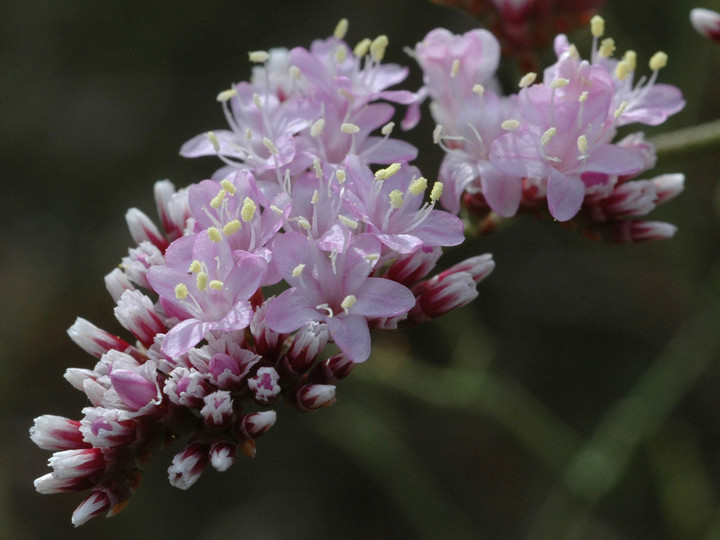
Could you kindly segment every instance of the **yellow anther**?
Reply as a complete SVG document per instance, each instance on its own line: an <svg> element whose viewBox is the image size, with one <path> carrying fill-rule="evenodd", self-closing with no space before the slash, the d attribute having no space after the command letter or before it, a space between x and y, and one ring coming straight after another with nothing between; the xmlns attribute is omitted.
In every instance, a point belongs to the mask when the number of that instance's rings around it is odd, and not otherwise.
<svg viewBox="0 0 720 540"><path fill-rule="evenodd" d="M342 123L340 128L342 132L349 134L353 134L359 132L360 128L356 125L352 123Z"/></svg>
<svg viewBox="0 0 720 540"><path fill-rule="evenodd" d="M223 189L221 189L215 197L211 200L210 205L211 207L216 209L220 207L224 198L227 192Z"/></svg>
<svg viewBox="0 0 720 540"><path fill-rule="evenodd" d="M401 168L401 164L396 162L397 163L393 163L386 168L376 171L374 176L376 180L385 180L390 177L397 173Z"/></svg>
<svg viewBox="0 0 720 540"><path fill-rule="evenodd" d="M432 202L435 202L440 199L443 189L443 184L440 182L435 182L431 191L430 198Z"/></svg>
<svg viewBox="0 0 720 540"><path fill-rule="evenodd" d="M376 253L372 253L364 256L365 260L372 263L378 260L380 256L380 255Z"/></svg>
<svg viewBox="0 0 720 540"><path fill-rule="evenodd" d="M545 131L541 137L541 144L542 146L546 146L552 139L556 134L557 131L555 127L550 127Z"/></svg>
<svg viewBox="0 0 720 540"><path fill-rule="evenodd" d="M209 282L209 287L214 290L222 290L223 286L223 282L219 280L213 280Z"/></svg>
<svg viewBox="0 0 720 540"><path fill-rule="evenodd" d="M317 204L317 203L319 200L319 195L318 190L314 190L313 196L312 196L311 200L311 204Z"/></svg>
<svg viewBox="0 0 720 540"><path fill-rule="evenodd" d="M591 32L593 36L597 38L601 37L604 33L605 29L605 21L600 15L596 15L590 19L591 27Z"/></svg>
<svg viewBox="0 0 720 540"><path fill-rule="evenodd" d="M207 285L208 278L208 274L205 272L200 272L197 274L196 281L196 285L198 289L198 290L202 291L206 289Z"/></svg>
<svg viewBox="0 0 720 540"><path fill-rule="evenodd" d="M537 76L538 75L534 72L527 72L521 79L519 83L519 87L521 88L525 88L533 84Z"/></svg>
<svg viewBox="0 0 720 540"><path fill-rule="evenodd" d="M420 177L414 181L410 186L409 190L411 194L416 196L423 194L427 187L427 181L425 177Z"/></svg>
<svg viewBox="0 0 720 540"><path fill-rule="evenodd" d="M323 172L322 167L319 160L316 158L314 158L313 163L313 167L317 178L320 179L323 177Z"/></svg>
<svg viewBox="0 0 720 540"><path fill-rule="evenodd" d="M587 91L583 91L577 100L581 103L587 101L589 95Z"/></svg>
<svg viewBox="0 0 720 540"><path fill-rule="evenodd" d="M224 102L228 101L237 95L237 92L235 88L231 88L223 91L218 94L216 98L218 102Z"/></svg>
<svg viewBox="0 0 720 540"><path fill-rule="evenodd" d="M231 181L227 179L224 179L221 181L221 185L224 191L228 193L229 195L233 195L236 193L236 189L234 185Z"/></svg>
<svg viewBox="0 0 720 540"><path fill-rule="evenodd" d="M175 295L177 299L184 300L188 295L188 290L186 285L182 283L180 283L175 286Z"/></svg>
<svg viewBox="0 0 720 540"><path fill-rule="evenodd" d="M302 273L306 265L301 263L294 268L292 272L292 276L296 278L300 276Z"/></svg>
<svg viewBox="0 0 720 540"><path fill-rule="evenodd" d="M333 34L336 39L342 40L345 36L348 30L349 23L347 18L342 18L337 24L333 33Z"/></svg>
<svg viewBox="0 0 720 540"><path fill-rule="evenodd" d="M395 124L394 122L388 122L388 123L384 125L381 129L381 134L385 136L387 136L391 134L394 128Z"/></svg>
<svg viewBox="0 0 720 540"><path fill-rule="evenodd" d="M200 272L202 269L202 264L197 260L193 260L193 261L190 266L188 271L192 273Z"/></svg>
<svg viewBox="0 0 720 540"><path fill-rule="evenodd" d="M568 85L570 81L566 78L558 78L550 83L550 88L554 90Z"/></svg>
<svg viewBox="0 0 720 540"><path fill-rule="evenodd" d="M268 60L270 54L266 51L260 50L258 51L253 51L249 52L249 61L256 63L263 63Z"/></svg>
<svg viewBox="0 0 720 540"><path fill-rule="evenodd" d="M626 109L628 105L628 102L624 100L625 101L622 101L618 107L614 112L614 118L617 119L623 114Z"/></svg>
<svg viewBox="0 0 720 540"><path fill-rule="evenodd" d="M311 227L311 225L307 219L303 217L299 217L298 220L298 225L302 228L308 231Z"/></svg>
<svg viewBox="0 0 720 540"><path fill-rule="evenodd" d="M347 310L353 306L357 301L357 299L355 295L347 295L343 300L341 304L341 307L345 310Z"/></svg>
<svg viewBox="0 0 720 540"><path fill-rule="evenodd" d="M443 127L442 125L438 124L433 131L433 141L436 145L437 144L441 141L442 137Z"/></svg>
<svg viewBox="0 0 720 540"><path fill-rule="evenodd" d="M271 154L278 154L279 152L277 148L273 142L267 137L264 137L262 141L263 143Z"/></svg>
<svg viewBox="0 0 720 540"><path fill-rule="evenodd" d="M616 49L614 41L612 38L605 38L601 43L598 53L601 58L608 58L613 55Z"/></svg>
<svg viewBox="0 0 720 540"><path fill-rule="evenodd" d="M206 136L212 145L216 153L220 151L220 144L217 138L217 137L213 131L208 131L206 135Z"/></svg>
<svg viewBox="0 0 720 540"><path fill-rule="evenodd" d="M347 227L354 230L355 228L356 230L359 225L359 223L355 220L349 218L340 214L339 213L338 218L346 227Z"/></svg>
<svg viewBox="0 0 720 540"><path fill-rule="evenodd" d="M207 229L207 234L209 239L213 242L218 242L220 241L222 237L220 231L214 226Z"/></svg>
<svg viewBox="0 0 720 540"><path fill-rule="evenodd" d="M571 44L568 49L568 53L570 57L574 59L578 59L580 56L577 47L573 44Z"/></svg>
<svg viewBox="0 0 720 540"><path fill-rule="evenodd" d="M312 137L318 137L322 132L325 126L325 121L322 117L312 124L311 128L310 133Z"/></svg>
<svg viewBox="0 0 720 540"><path fill-rule="evenodd" d="M342 184L345 182L346 179L346 175L344 170L338 169L336 172L336 176L338 180L339 183Z"/></svg>
<svg viewBox="0 0 720 540"><path fill-rule="evenodd" d="M668 57L667 54L661 51L657 51L651 58L649 64L650 69L654 71L664 68L667 64Z"/></svg>
<svg viewBox="0 0 720 540"><path fill-rule="evenodd" d="M630 72L635 71L637 63L637 53L632 50L627 50L624 55L622 61L626 63Z"/></svg>
<svg viewBox="0 0 720 540"><path fill-rule="evenodd" d="M226 237L231 235L238 231L242 226L240 220L235 219L224 225L222 232Z"/></svg>
<svg viewBox="0 0 720 540"><path fill-rule="evenodd" d="M243 221L248 222L252 220L254 216L257 207L254 201L249 197L244 198L243 206L241 212L241 216Z"/></svg>
<svg viewBox="0 0 720 540"><path fill-rule="evenodd" d="M451 78L455 78L457 75L459 71L460 64L460 60L459 59L455 59L452 64L450 75Z"/></svg>
<svg viewBox="0 0 720 540"><path fill-rule="evenodd" d="M293 79L298 80L301 76L302 75L301 71L298 67L293 65L294 66L290 66L289 71L290 74Z"/></svg>
<svg viewBox="0 0 720 540"><path fill-rule="evenodd" d="M284 212L282 209L275 205L271 205L269 209L278 215L282 215Z"/></svg>
<svg viewBox="0 0 720 540"><path fill-rule="evenodd" d="M353 50L353 54L357 57L362 57L366 55L369 49L372 42L369 38L365 38L358 43Z"/></svg>
<svg viewBox="0 0 720 540"><path fill-rule="evenodd" d="M386 35L380 35L371 42L370 47L370 53L374 61L379 62L383 59L385 52L386 48L388 45L389 41Z"/></svg>
<svg viewBox="0 0 720 540"><path fill-rule="evenodd" d="M631 71L628 64L624 59L617 64L615 71L615 75L618 80L622 80L626 79L629 75Z"/></svg>
<svg viewBox="0 0 720 540"><path fill-rule="evenodd" d="M403 197L403 193L399 190L393 190L389 195L390 203L393 209L399 208L404 204Z"/></svg>
<svg viewBox="0 0 720 540"><path fill-rule="evenodd" d="M477 94L481 96L484 94L485 89L483 85L479 84L476 84L472 87L472 91Z"/></svg>
<svg viewBox="0 0 720 540"><path fill-rule="evenodd" d="M588 143L586 135L580 135L577 140L577 147L582 156L587 156L588 152Z"/></svg>
<svg viewBox="0 0 720 540"><path fill-rule="evenodd" d="M520 122L514 119L508 119L504 121L503 121L501 125L502 129L509 131L515 130L516 129L520 127Z"/></svg>
<svg viewBox="0 0 720 540"><path fill-rule="evenodd" d="M341 46L338 46L335 52L335 58L338 63L341 64L346 60L347 56L347 50L345 46L343 45L339 45Z"/></svg>

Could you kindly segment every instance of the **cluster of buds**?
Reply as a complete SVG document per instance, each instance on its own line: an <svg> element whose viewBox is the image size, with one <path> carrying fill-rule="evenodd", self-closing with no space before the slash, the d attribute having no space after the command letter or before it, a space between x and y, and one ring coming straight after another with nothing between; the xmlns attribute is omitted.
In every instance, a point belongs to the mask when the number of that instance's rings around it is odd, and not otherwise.
<svg viewBox="0 0 720 540"><path fill-rule="evenodd" d="M480 221L492 213L509 218L521 211L575 225L588 235L623 242L634 242L671 236L676 229L669 224L636 220L683 190L683 174L664 175L650 180L634 180L655 165L655 147L638 132L615 142L618 127L636 123L657 126L684 107L683 94L674 86L656 83L659 71L667 64L667 55L659 51L649 61L651 75L634 82L638 59L634 51L628 51L619 59L614 59L615 45L611 38L602 39L605 21L597 15L590 21L593 40L591 59L585 61L564 34L556 37L554 46L558 62L545 69L540 83L535 72L528 73L519 81L519 93L506 96L498 94L494 78L501 50L495 37L485 30L473 30L460 37L442 29L431 31L413 52L424 73L424 86L418 93L432 98L430 108L436 123L435 140L446 152L439 174L444 186L442 205L457 213L463 204L473 217Z"/></svg>
<svg viewBox="0 0 720 540"><path fill-rule="evenodd" d="M99 514L113 515L122 509L139 483L142 467L156 450L181 438L187 441L168 469L170 484L185 490L196 482L208 465L221 472L229 468L238 452L254 457L255 441L276 422L275 403L281 398L302 413L334 404L337 383L371 355L371 329L391 329L428 320L469 302L477 295L476 286L495 266L489 255L472 258L431 278L443 248L463 242L463 224L457 216L435 208L442 195L442 183L430 184L410 162L418 152L411 144L391 138L395 108L386 102L410 105L421 99L415 92L386 90L406 78L407 68L381 63L389 40L384 36L363 40L352 49L344 40L348 21L342 20L332 36L305 49L253 51L249 60L257 63L252 78L218 94L230 129L206 132L187 142L180 151L184 156L217 155L225 165L208 179L178 190L167 179L154 185L160 226L136 208L125 216L136 245L106 279L118 320L134 339L127 341L80 319L68 330L72 340L98 360L93 369L68 369L65 378L91 401L79 421L48 415L37 417L30 436L39 447L55 452L49 461L52 471L34 482L39 493L91 491L71 517L76 526Z"/></svg>

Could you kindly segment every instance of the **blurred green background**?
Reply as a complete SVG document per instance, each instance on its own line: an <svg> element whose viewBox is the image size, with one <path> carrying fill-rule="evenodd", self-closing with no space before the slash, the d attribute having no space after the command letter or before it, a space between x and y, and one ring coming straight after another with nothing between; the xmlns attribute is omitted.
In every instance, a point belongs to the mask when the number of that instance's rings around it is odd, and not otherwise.
<svg viewBox="0 0 720 540"><path fill-rule="evenodd" d="M133 205L153 215L152 182L168 177L181 187L206 177L218 164L213 160L183 160L177 153L181 143L201 131L225 126L215 94L249 75L247 50L309 45L312 39L328 36L341 16L350 18L349 43L384 33L391 39L386 61L408 63L401 47L414 44L436 25L461 33L476 25L468 16L419 0L188 2L6 0L0 4L0 220L0 274L5 308L1 317L0 538L280 538L720 538L720 308L719 233L716 190L720 158L711 150L659 159L657 173L682 171L688 176L685 193L652 216L680 227L674 240L635 246L596 245L556 225L523 219L493 236L473 240L447 255L446 265L474 253L493 252L497 265L474 304L415 330L377 335L372 358L339 385L337 405L314 414L299 414L280 403L278 424L259 441L256 459L241 458L223 475L210 470L186 493L169 486L166 471L176 447L158 454L149 464L141 487L123 512L109 521L99 517L75 531L69 518L81 495L37 495L31 481L46 473L49 453L35 448L27 434L34 417L48 413L78 418L86 399L61 378L66 367L91 367L94 360L72 344L65 331L79 315L110 331L120 332L103 280L132 243L122 216ZM619 49L635 48L642 65L659 48L671 56L660 80L682 87L688 108L650 135L720 117L716 74L720 68L720 48L695 35L688 22L689 1L609 0L602 12ZM443 154L429 141L433 123L426 119L408 138L421 148L420 169L432 179ZM587 56L586 30L574 36ZM412 70L411 85L419 85L418 69Z"/></svg>

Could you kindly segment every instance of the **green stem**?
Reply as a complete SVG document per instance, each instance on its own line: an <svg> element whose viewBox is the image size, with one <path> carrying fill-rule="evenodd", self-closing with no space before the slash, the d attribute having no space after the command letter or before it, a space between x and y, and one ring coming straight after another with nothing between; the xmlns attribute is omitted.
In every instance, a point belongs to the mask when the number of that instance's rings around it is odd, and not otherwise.
<svg viewBox="0 0 720 540"><path fill-rule="evenodd" d="M446 409L457 409L472 414L486 414L529 448L548 466L561 472L582 446L582 440L577 434L542 403L529 394L516 382L486 371L454 367L440 368L414 361L403 364L402 373L394 376L380 370L366 369L357 369L352 376L380 384L424 402Z"/></svg>
<svg viewBox="0 0 720 540"><path fill-rule="evenodd" d="M693 152L697 152L717 148L720 144L720 120L716 120L710 122L661 134L650 139L655 145L658 156L666 157Z"/></svg>
<svg viewBox="0 0 720 540"><path fill-rule="evenodd" d="M399 437L394 430L365 408L344 398L342 404L343 420L335 415L318 415L322 420L314 424L317 433L345 452L377 478L378 484L388 491L393 500L415 528L420 538L434 539L441 538L478 538L474 525L465 514L451 503L449 498L419 458L416 452Z"/></svg>

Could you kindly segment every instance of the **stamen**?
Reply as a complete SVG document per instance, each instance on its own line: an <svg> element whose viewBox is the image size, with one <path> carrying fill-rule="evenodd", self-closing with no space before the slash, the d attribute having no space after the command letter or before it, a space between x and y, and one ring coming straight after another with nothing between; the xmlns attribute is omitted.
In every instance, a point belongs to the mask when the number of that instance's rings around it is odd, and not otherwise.
<svg viewBox="0 0 720 540"><path fill-rule="evenodd" d="M322 132L325 126L325 121L322 117L312 124L311 128L310 133L312 137L318 137Z"/></svg>
<svg viewBox="0 0 720 540"><path fill-rule="evenodd" d="M262 141L263 143L269 151L270 153L274 155L280 153L275 145L269 138L265 137L264 137Z"/></svg>
<svg viewBox="0 0 720 540"><path fill-rule="evenodd" d="M344 45L340 45L336 50L335 54L335 58L337 62L337 63L342 64L345 60L347 57L347 50Z"/></svg>
<svg viewBox="0 0 720 540"><path fill-rule="evenodd" d="M622 80L626 79L631 72L628 64L624 59L617 64L615 71L615 75L618 80Z"/></svg>
<svg viewBox="0 0 720 540"><path fill-rule="evenodd" d="M438 124L433 131L433 142L438 145L441 141L442 137L443 126L439 124Z"/></svg>
<svg viewBox="0 0 720 540"><path fill-rule="evenodd" d="M209 284L210 288L214 290L222 290L223 286L223 282L219 280L211 280Z"/></svg>
<svg viewBox="0 0 720 540"><path fill-rule="evenodd" d="M578 100L580 103L585 103L583 102L587 101L589 95L587 91L583 91L579 97Z"/></svg>
<svg viewBox="0 0 720 540"><path fill-rule="evenodd" d="M598 53L601 58L608 58L613 55L613 54L616 49L614 41L612 38L605 38L601 43Z"/></svg>
<svg viewBox="0 0 720 540"><path fill-rule="evenodd" d="M364 256L365 260L371 263L373 263L379 259L380 257L381 256L377 253L372 253Z"/></svg>
<svg viewBox="0 0 720 540"><path fill-rule="evenodd" d="M399 190L393 190L389 195L390 204L393 209L397 209L401 207L404 203L403 198L403 193Z"/></svg>
<svg viewBox="0 0 720 540"><path fill-rule="evenodd" d="M483 85L479 84L475 84L472 88L472 91L480 96L482 96L484 93L485 89Z"/></svg>
<svg viewBox="0 0 720 540"><path fill-rule="evenodd" d="M327 303L323 303L315 306L316 309L324 311L328 314L328 317L332 318L334 315L333 311Z"/></svg>
<svg viewBox="0 0 720 540"><path fill-rule="evenodd" d="M389 41L386 35L380 35L371 42L370 47L370 52L373 60L377 62L381 62L384 56L386 48L389 43Z"/></svg>
<svg viewBox="0 0 720 540"><path fill-rule="evenodd" d="M457 75L459 71L460 63L459 59L455 59L452 64L450 75L451 78L455 78Z"/></svg>
<svg viewBox="0 0 720 540"><path fill-rule="evenodd" d="M545 131L541 137L541 144L542 146L546 146L552 139L556 134L557 131L555 127L550 127Z"/></svg>
<svg viewBox="0 0 720 540"><path fill-rule="evenodd" d="M271 211L272 211L278 215L281 215L285 212L276 205L271 205L270 207Z"/></svg>
<svg viewBox="0 0 720 540"><path fill-rule="evenodd" d="M236 192L236 189L234 185L227 179L225 179L221 181L221 185L224 191L226 191L229 195L233 196Z"/></svg>
<svg viewBox="0 0 720 540"><path fill-rule="evenodd" d="M210 205L211 207L216 209L220 207L224 198L227 192L223 189L221 189L215 197L211 200Z"/></svg>
<svg viewBox="0 0 720 540"><path fill-rule="evenodd" d="M244 199L243 206L241 212L241 216L244 222L248 222L252 220L254 216L257 207L254 201L251 198L247 197Z"/></svg>
<svg viewBox="0 0 720 540"><path fill-rule="evenodd" d="M570 81L566 78L559 78L555 80L549 85L550 88L554 90L568 85Z"/></svg>
<svg viewBox="0 0 720 540"><path fill-rule="evenodd" d="M198 290L202 291L206 289L207 285L208 275L206 272L199 272L197 275L196 279L196 283Z"/></svg>
<svg viewBox="0 0 720 540"><path fill-rule="evenodd" d="M369 38L365 38L359 42L354 48L353 53L356 57L360 58L366 55L370 47L372 42Z"/></svg>
<svg viewBox="0 0 720 540"><path fill-rule="evenodd" d="M253 98L253 103L258 109L262 109L263 108L261 99L258 93L254 93Z"/></svg>
<svg viewBox="0 0 720 540"><path fill-rule="evenodd" d="M309 230L311 227L311 225L307 219L303 217L299 217L298 220L298 225L305 230Z"/></svg>
<svg viewBox="0 0 720 540"><path fill-rule="evenodd" d="M358 133L361 129L356 125L352 123L342 123L341 126L341 131L345 133L350 134Z"/></svg>
<svg viewBox="0 0 720 540"><path fill-rule="evenodd" d="M623 57L623 60L628 66L629 71L633 72L636 68L637 62L637 56L636 52L632 50L627 50Z"/></svg>
<svg viewBox="0 0 720 540"><path fill-rule="evenodd" d="M218 94L216 100L219 102L226 102L228 101L237 95L237 91L235 88L231 88L223 91Z"/></svg>
<svg viewBox="0 0 720 540"><path fill-rule="evenodd" d="M301 71L298 67L293 65L294 66L290 66L289 71L294 80L298 80L301 76L302 75Z"/></svg>
<svg viewBox="0 0 720 540"><path fill-rule="evenodd" d="M441 198L442 193L443 189L443 185L442 182L437 181L439 182L435 182L431 191L430 198L432 202L435 202Z"/></svg>
<svg viewBox="0 0 720 540"><path fill-rule="evenodd" d="M234 219L226 224L223 228L222 232L226 237L231 235L238 231L242 226L240 220Z"/></svg>
<svg viewBox="0 0 720 540"><path fill-rule="evenodd" d="M189 268L189 272L193 273L200 272L202 269L202 265L198 260L194 260L191 264Z"/></svg>
<svg viewBox="0 0 720 540"><path fill-rule="evenodd" d="M263 63L269 59L269 53L266 51L260 50L258 51L253 51L249 52L249 61L256 63Z"/></svg>
<svg viewBox="0 0 720 540"><path fill-rule="evenodd" d="M624 100L625 101L622 101L618 107L614 112L614 118L617 119L621 116L627 107L628 106L628 102Z"/></svg>
<svg viewBox="0 0 720 540"><path fill-rule="evenodd" d="M220 144L214 132L212 131L208 131L206 135L208 139L211 143L216 153L220 151Z"/></svg>
<svg viewBox="0 0 720 540"><path fill-rule="evenodd" d="M209 239L213 242L218 242L220 241L222 237L220 231L214 226L207 229L207 234Z"/></svg>
<svg viewBox="0 0 720 540"><path fill-rule="evenodd" d="M571 44L568 49L568 53L570 57L574 59L578 59L580 57L579 52L577 48L574 44Z"/></svg>
<svg viewBox="0 0 720 540"><path fill-rule="evenodd" d="M411 185L409 189L410 193L415 196L420 195L426 190L427 186L427 181L425 177L420 177L414 181Z"/></svg>
<svg viewBox="0 0 720 540"><path fill-rule="evenodd" d="M336 176L338 180L338 181L341 185L345 182L346 178L346 174L344 173L346 172L339 168L336 172Z"/></svg>
<svg viewBox="0 0 720 540"><path fill-rule="evenodd" d="M596 15L590 19L591 27L591 32L593 37L597 38L601 37L604 33L605 29L605 21L600 15Z"/></svg>
<svg viewBox="0 0 720 540"><path fill-rule="evenodd" d="M320 162L317 158L314 158L313 163L313 167L317 178L320 179L323 177L323 171Z"/></svg>
<svg viewBox="0 0 720 540"><path fill-rule="evenodd" d="M355 295L349 295L345 297L341 303L341 307L347 312L357 301L357 299Z"/></svg>
<svg viewBox="0 0 720 540"><path fill-rule="evenodd" d="M391 134L394 128L395 124L394 122L388 122L388 123L384 125L381 129L381 134L385 136L387 136Z"/></svg>
<svg viewBox="0 0 720 540"><path fill-rule="evenodd" d="M649 66L651 70L655 71L659 70L663 68L667 65L668 58L667 54L661 51L657 51L650 59Z"/></svg>
<svg viewBox="0 0 720 540"><path fill-rule="evenodd" d="M339 40L342 40L345 36L348 30L349 23L347 18L342 18L337 24L333 33L334 37Z"/></svg>
<svg viewBox="0 0 720 540"><path fill-rule="evenodd" d="M314 205L315 203L316 205L319 200L319 195L318 190L314 190L314 192L310 202Z"/></svg>
<svg viewBox="0 0 720 540"><path fill-rule="evenodd" d="M296 278L300 276L304 269L306 265L301 263L294 268L292 272L292 276Z"/></svg>
<svg viewBox="0 0 720 540"><path fill-rule="evenodd" d="M346 226L351 229L357 229L357 228L359 224L358 222L340 214L339 213L338 218L345 226Z"/></svg>
<svg viewBox="0 0 720 540"><path fill-rule="evenodd" d="M177 299L183 300L187 298L188 294L188 290L186 285L182 283L180 283L175 286L175 295Z"/></svg>
<svg viewBox="0 0 720 540"><path fill-rule="evenodd" d="M519 83L519 87L521 88L525 88L533 84L537 76L538 75L534 72L528 72L528 73L524 75L521 79Z"/></svg>
<svg viewBox="0 0 720 540"><path fill-rule="evenodd" d="M520 127L520 122L514 119L508 119L504 121L503 121L501 125L502 129L509 131L512 131Z"/></svg>
<svg viewBox="0 0 720 540"><path fill-rule="evenodd" d="M587 157L588 153L588 143L586 135L583 134L578 137L577 142L577 147L582 156L583 157Z"/></svg>
<svg viewBox="0 0 720 540"><path fill-rule="evenodd" d="M401 163L393 163L386 168L376 171L374 176L376 180L385 180L390 177L397 173L401 168Z"/></svg>

